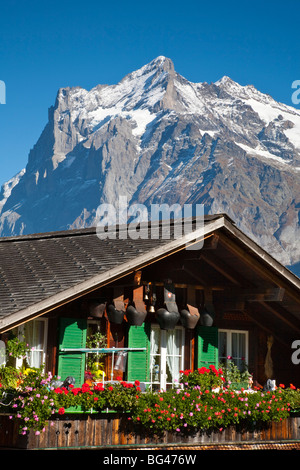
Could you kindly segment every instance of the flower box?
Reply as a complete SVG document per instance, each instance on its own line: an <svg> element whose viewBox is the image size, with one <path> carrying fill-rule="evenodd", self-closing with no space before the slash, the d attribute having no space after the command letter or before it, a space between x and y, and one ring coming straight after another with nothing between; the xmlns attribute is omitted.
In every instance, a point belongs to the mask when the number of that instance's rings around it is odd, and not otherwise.
<svg viewBox="0 0 300 470"><path fill-rule="evenodd" d="M230 385L230 389L236 390L237 391L241 391L239 390L243 389L247 390L249 385L248 382L231 382Z"/></svg>

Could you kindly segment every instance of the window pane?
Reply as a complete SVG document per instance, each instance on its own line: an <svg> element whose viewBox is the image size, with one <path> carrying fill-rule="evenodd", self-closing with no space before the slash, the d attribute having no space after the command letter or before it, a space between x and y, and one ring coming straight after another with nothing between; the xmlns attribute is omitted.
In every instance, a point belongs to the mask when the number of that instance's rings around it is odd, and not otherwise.
<svg viewBox="0 0 300 470"><path fill-rule="evenodd" d="M179 371L181 368L182 349L183 343L183 337L181 329L175 329L175 331L167 331L167 356L166 354L167 361L167 383L171 384L175 384L179 382Z"/></svg>
<svg viewBox="0 0 300 470"><path fill-rule="evenodd" d="M240 369L242 367L242 363L245 359L246 353L246 348L245 344L246 342L246 338L245 334L241 333L239 335L239 353L238 362L237 364Z"/></svg>
<svg viewBox="0 0 300 470"><path fill-rule="evenodd" d="M236 333L232 333L232 354L231 354L234 361L238 356L238 334Z"/></svg>
<svg viewBox="0 0 300 470"><path fill-rule="evenodd" d="M178 329L179 330L175 330L174 347L174 354L179 355L181 355L182 341L182 330Z"/></svg>
<svg viewBox="0 0 300 470"><path fill-rule="evenodd" d="M246 352L245 348L246 346L246 337L245 333L239 333L235 332L233 333L232 334L232 357L235 364L240 368L242 364L242 359L244 360L245 358Z"/></svg>
<svg viewBox="0 0 300 470"><path fill-rule="evenodd" d="M27 356L27 361L29 366L32 367L38 368L43 365L44 349L44 342L45 322L41 320L35 320L26 324L25 335L25 340L28 344L31 350Z"/></svg>
<svg viewBox="0 0 300 470"><path fill-rule="evenodd" d="M0 366L5 365L6 363L6 347L4 341L0 340Z"/></svg>
<svg viewBox="0 0 300 470"><path fill-rule="evenodd" d="M164 389L169 387L179 382L179 372L182 368L183 348L183 329L177 328L174 330L163 330L154 327L151 332L151 344L150 355L151 359L150 380L152 384L152 389L154 390L163 388Z"/></svg>
<svg viewBox="0 0 300 470"><path fill-rule="evenodd" d="M159 328L153 328L151 332L151 338L150 361L150 380L152 384L152 389L159 389L160 379L160 353L161 337Z"/></svg>
<svg viewBox="0 0 300 470"><path fill-rule="evenodd" d="M227 362L227 357L231 357L233 362L240 368L242 361L246 359L247 354L246 347L246 339L247 337L246 332L242 332L229 330L227 331L219 331L219 362Z"/></svg>

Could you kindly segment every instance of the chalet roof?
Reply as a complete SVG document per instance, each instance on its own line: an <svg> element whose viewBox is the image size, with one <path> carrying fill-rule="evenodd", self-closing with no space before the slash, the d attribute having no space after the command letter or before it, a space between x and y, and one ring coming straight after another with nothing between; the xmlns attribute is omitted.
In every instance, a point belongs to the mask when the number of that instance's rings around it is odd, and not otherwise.
<svg viewBox="0 0 300 470"><path fill-rule="evenodd" d="M185 248L187 243L196 243L200 236L205 238L214 233L223 233L228 242L236 244L241 253L254 258L257 265L277 278L277 285L284 286L291 290L293 299L300 298L300 279L279 263L237 228L231 219L224 214L205 216L204 228L188 234L179 239L166 239L160 238L134 239L118 236L114 239L109 238L100 240L95 228L90 228L13 237L0 238L0 332L24 321L47 312L60 305L92 291L104 285ZM121 227L120 234L125 228Z"/></svg>

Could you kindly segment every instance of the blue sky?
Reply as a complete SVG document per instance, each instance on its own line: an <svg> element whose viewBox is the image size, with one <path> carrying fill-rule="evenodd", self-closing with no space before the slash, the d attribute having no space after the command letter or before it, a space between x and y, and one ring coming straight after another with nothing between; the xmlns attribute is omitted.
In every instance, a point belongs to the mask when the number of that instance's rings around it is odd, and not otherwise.
<svg viewBox="0 0 300 470"><path fill-rule="evenodd" d="M173 60L176 71L193 82L214 82L226 74L242 85L252 84L261 91L269 94L277 100L292 106L292 82L300 79L299 0L257 2L224 1L156 0L151 2L119 1L90 1L64 0L52 2L0 0L0 79L6 83L6 104L0 104L0 185L13 176L26 165L29 152L39 137L47 121L49 107L54 104L58 88L68 86L79 86L89 89L100 83L115 84L128 73L141 67L159 55L165 55Z"/></svg>

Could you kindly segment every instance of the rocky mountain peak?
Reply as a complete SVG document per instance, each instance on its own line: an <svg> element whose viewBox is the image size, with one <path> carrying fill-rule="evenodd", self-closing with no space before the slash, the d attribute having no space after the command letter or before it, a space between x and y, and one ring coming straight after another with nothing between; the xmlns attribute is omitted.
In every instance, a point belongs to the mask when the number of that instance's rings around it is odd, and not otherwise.
<svg viewBox="0 0 300 470"><path fill-rule="evenodd" d="M128 204L141 203L149 206L153 203L203 203L206 213L227 213L237 225L284 264L290 265L300 260L299 234L300 190L300 111L278 102L249 85L243 86L226 76L214 83L192 83L175 71L173 61L161 55L148 64L127 75L116 85L98 85L90 90L79 87L65 87L58 91L55 103L49 110L49 120L36 144L30 152L26 169L2 187L0 194L0 235L5 235L60 230L97 224L97 208L102 201L117 205L119 195L127 196Z"/></svg>

